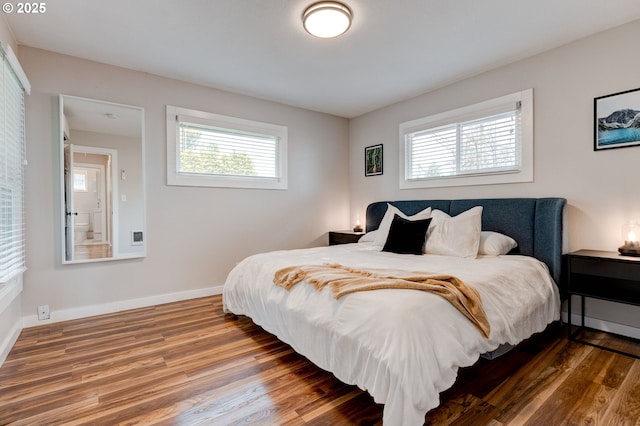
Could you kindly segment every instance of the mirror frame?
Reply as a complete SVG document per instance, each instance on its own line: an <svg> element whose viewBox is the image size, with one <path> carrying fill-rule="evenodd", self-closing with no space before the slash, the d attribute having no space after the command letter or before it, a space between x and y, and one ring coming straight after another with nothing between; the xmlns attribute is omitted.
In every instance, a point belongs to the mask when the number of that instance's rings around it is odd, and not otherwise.
<svg viewBox="0 0 640 426"><path fill-rule="evenodd" d="M59 94L59 129L58 146L60 168L58 186L61 206L60 211L61 217L59 235L61 239L60 254L62 264L79 264L120 260L143 258L147 256L147 229L146 206L146 178L145 155L145 113L144 108L135 106L70 95ZM140 111L140 154L141 158L140 171L141 196L142 238L142 250L130 253L121 253L115 244L120 244L118 236L113 235L111 240L115 243L112 249L112 255L108 257L103 257L83 259L67 259L67 218L65 194L65 121L64 107L65 99L102 104L108 107L127 108ZM112 215L112 223L117 224L120 220L117 205L120 201L118 185L113 185L110 202L114 205L107 213ZM118 182L124 178L124 171L117 168L117 159L113 159L112 168L116 173L112 177L113 181ZM93 147L88 147L83 144L76 144L85 150L89 154ZM103 148L102 151L113 151L113 148Z"/></svg>

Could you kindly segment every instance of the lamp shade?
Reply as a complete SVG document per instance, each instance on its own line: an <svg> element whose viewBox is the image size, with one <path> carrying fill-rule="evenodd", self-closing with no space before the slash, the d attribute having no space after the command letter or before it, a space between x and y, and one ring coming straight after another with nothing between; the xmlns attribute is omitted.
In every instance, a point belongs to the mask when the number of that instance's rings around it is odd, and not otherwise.
<svg viewBox="0 0 640 426"><path fill-rule="evenodd" d="M331 38L336 37L344 33L349 29L352 19L352 14L350 9L342 3L331 1L321 1L313 4L306 9L303 14L303 25L306 31L312 35L321 38Z"/></svg>
<svg viewBox="0 0 640 426"><path fill-rule="evenodd" d="M624 240L624 245L618 248L620 254L630 256L640 256L640 223L636 221L630 221L623 224L622 229L622 237Z"/></svg>

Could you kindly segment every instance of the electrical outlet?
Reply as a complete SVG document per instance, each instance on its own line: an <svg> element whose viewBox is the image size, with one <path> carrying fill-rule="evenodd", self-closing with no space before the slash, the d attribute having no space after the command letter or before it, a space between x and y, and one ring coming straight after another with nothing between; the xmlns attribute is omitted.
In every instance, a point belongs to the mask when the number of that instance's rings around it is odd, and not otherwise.
<svg viewBox="0 0 640 426"><path fill-rule="evenodd" d="M39 306L38 307L38 320L46 320L50 319L50 312L49 305L41 305Z"/></svg>

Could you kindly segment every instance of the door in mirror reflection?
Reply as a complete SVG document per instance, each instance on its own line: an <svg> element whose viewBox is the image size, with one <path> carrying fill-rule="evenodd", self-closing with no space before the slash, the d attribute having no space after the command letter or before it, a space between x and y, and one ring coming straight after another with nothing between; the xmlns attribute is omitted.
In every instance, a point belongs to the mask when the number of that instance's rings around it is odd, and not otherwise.
<svg viewBox="0 0 640 426"><path fill-rule="evenodd" d="M118 183L113 181L115 175L112 166L117 164L117 150L94 147L88 147L68 143L64 148L65 177L64 182L66 223L65 230L66 260L83 260L107 258L113 257L113 229L117 227L117 206L113 206L113 189Z"/></svg>
<svg viewBox="0 0 640 426"><path fill-rule="evenodd" d="M143 112L140 108L63 95L60 97L61 123L61 151L63 176L61 177L63 216L63 263L75 263L141 257L146 254L144 243L145 226L144 211Z"/></svg>

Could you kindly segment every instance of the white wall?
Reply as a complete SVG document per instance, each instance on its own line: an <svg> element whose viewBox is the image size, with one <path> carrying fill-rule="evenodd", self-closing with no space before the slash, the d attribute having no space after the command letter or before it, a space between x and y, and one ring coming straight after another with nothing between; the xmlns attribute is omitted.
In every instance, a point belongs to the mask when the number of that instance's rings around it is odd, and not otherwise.
<svg viewBox="0 0 640 426"><path fill-rule="evenodd" d="M364 209L369 202L379 200L452 198L561 196L568 199L569 250L592 249L616 251L621 242L621 226L626 219L640 219L640 193L637 176L640 162L640 147L593 152L593 98L639 87L640 56L635 53L640 35L640 20L568 45L379 110L352 120L350 128L350 180L352 216L364 214ZM398 182L398 126L402 122L472 104L528 88L534 88L534 183L457 187L416 190L400 190ZM640 327L640 313L637 308L600 302L588 304L588 316ZM364 178L363 165L364 147L384 143L384 175Z"/></svg>
<svg viewBox="0 0 640 426"><path fill-rule="evenodd" d="M28 270L25 275L22 307L26 315L34 313L37 305L50 304L52 321L210 293L223 284L229 270L247 255L264 251L326 244L327 230L344 227L348 223L349 209L348 170L348 123L345 119L88 61L21 46L20 59L33 87L32 94L27 100L27 132L29 165L27 173L27 250ZM57 148L58 120L57 97L61 93L137 106L145 108L147 219L146 240L148 255L145 259L64 266L60 264L59 192L55 190L59 172ZM167 104L288 126L289 187L287 191L212 188L166 186L165 108ZM26 325L37 323L32 316L26 316Z"/></svg>
<svg viewBox="0 0 640 426"><path fill-rule="evenodd" d="M9 44L16 54L17 56L18 51L18 47L14 36L12 31L10 27L6 21L4 14L0 14L0 41L4 42Z"/></svg>

